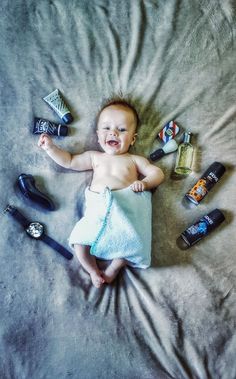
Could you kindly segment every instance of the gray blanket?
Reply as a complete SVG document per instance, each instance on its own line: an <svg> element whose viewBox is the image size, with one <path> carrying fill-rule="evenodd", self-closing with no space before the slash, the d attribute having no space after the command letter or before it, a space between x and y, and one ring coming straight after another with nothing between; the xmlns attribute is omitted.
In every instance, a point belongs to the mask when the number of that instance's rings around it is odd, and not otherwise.
<svg viewBox="0 0 236 379"><path fill-rule="evenodd" d="M74 116L68 137L54 138L57 145L73 153L97 148L94 122L97 110L105 99L120 94L134 103L140 115L141 120L134 152L148 157L150 152L162 146L156 136L166 122L174 119L183 131L189 130L193 133L194 159L192 175L180 180L175 179L173 170L176 154L170 154L156 163L165 172L165 181L153 195L153 222L152 267L146 271L126 267L113 284L96 289L75 258L68 261L42 242L30 239L22 229L9 215L0 215L0 252L1 256L0 295L0 377L6 379L78 379L114 378L131 379L188 379L236 379L235 355L236 351L236 305L235 286L236 282L235 225L236 199L235 193L236 123L236 28L236 1L194 0L144 0L37 0L2 0L0 28L1 142L0 174L1 186L0 206L2 211L8 202L15 206L30 219L43 222L47 227L47 233L68 248L68 238L73 226L82 213L85 189L91 178L91 172L75 172L59 168L37 145L38 137L32 134L33 117L38 116L57 122L61 121L42 99L56 88L61 90ZM179 250L175 240L187 226L214 208L224 211L226 221L210 235L187 251ZM182 202L183 196L213 161L220 161L227 167L226 173L198 207L187 209ZM21 173L32 174L41 190L51 196L58 208L52 212L34 207L20 195L15 181Z"/></svg>

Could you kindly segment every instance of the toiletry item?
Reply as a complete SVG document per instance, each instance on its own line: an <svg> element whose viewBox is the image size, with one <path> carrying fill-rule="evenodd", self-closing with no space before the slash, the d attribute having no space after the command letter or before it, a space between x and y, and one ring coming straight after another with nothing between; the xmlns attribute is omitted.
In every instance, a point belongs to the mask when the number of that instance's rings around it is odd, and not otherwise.
<svg viewBox="0 0 236 379"><path fill-rule="evenodd" d="M186 175L190 174L192 170L191 168L193 156L193 147L190 140L191 138L191 132L187 131L189 132L185 132L183 138L183 142L179 145L178 150L175 167L174 172L181 175Z"/></svg>
<svg viewBox="0 0 236 379"><path fill-rule="evenodd" d="M57 113L64 123L69 124L73 121L73 118L70 111L63 98L61 92L57 89L56 89L47 96L43 98L44 101L51 106L53 110Z"/></svg>
<svg viewBox="0 0 236 379"><path fill-rule="evenodd" d="M190 201L196 205L198 205L201 201L207 194L212 188L220 179L223 175L225 171L226 170L224 165L219 162L213 162L203 174L202 176L197 182L185 195L186 198Z"/></svg>
<svg viewBox="0 0 236 379"><path fill-rule="evenodd" d="M192 225L187 228L180 236L184 242L187 247L190 247L206 236L218 226L225 220L225 216L219 209L215 209L209 213L201 218Z"/></svg>
<svg viewBox="0 0 236 379"><path fill-rule="evenodd" d="M57 124L48 120L40 118L36 118L35 116L34 120L33 129L33 134L40 134L45 133L49 135L63 136L67 136L68 132L68 127L65 125Z"/></svg>
<svg viewBox="0 0 236 379"><path fill-rule="evenodd" d="M30 174L26 174L22 173L18 178L17 180L18 186L25 198L38 205L45 209L52 211L55 210L55 205L53 201L49 196L44 193L41 192L37 187L35 182L35 178Z"/></svg>
<svg viewBox="0 0 236 379"><path fill-rule="evenodd" d="M172 139L176 136L179 131L179 127L178 126L174 121L171 121L167 123L159 133L158 135L161 140L165 143L166 143L171 139Z"/></svg>
<svg viewBox="0 0 236 379"><path fill-rule="evenodd" d="M172 139L171 139L161 148L157 149L157 150L150 154L150 159L153 161L155 161L161 158L165 155L175 151L178 149L178 145L176 141Z"/></svg>

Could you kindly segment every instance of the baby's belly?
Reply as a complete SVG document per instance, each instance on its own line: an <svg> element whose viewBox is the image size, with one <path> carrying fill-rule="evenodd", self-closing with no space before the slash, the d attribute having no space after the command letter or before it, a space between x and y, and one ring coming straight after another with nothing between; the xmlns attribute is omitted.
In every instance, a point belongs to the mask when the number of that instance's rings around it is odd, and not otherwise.
<svg viewBox="0 0 236 379"><path fill-rule="evenodd" d="M122 180L117 177L109 175L103 178L93 178L90 188L92 191L101 192L107 187L111 189L112 190L117 190L125 188L132 184L136 179L137 178L133 178L129 179L127 178Z"/></svg>

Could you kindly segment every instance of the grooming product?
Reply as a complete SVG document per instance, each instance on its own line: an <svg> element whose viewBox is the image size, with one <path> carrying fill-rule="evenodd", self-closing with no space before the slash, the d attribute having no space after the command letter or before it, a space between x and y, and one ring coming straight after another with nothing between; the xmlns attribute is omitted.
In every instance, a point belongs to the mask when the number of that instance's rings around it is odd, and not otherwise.
<svg viewBox="0 0 236 379"><path fill-rule="evenodd" d="M63 98L61 92L57 89L56 89L47 96L43 98L44 101L51 106L53 110L57 113L64 123L69 124L73 121L73 116L72 116L70 111Z"/></svg>
<svg viewBox="0 0 236 379"><path fill-rule="evenodd" d="M55 210L55 205L53 201L49 197L49 196L43 193L36 187L35 178L30 174L26 174L22 173L18 178L17 182L20 190L24 196L25 198L30 200L34 203L46 209L51 211Z"/></svg>
<svg viewBox="0 0 236 379"><path fill-rule="evenodd" d="M183 142L179 145L178 150L175 167L174 172L181 175L186 175L190 174L192 170L191 168L193 157L193 150L194 150L190 140L191 138L191 132L187 131L189 132L185 132L183 138Z"/></svg>
<svg viewBox="0 0 236 379"><path fill-rule="evenodd" d="M218 209L215 209L206 215L205 215L192 225L187 228L180 236L184 242L188 247L190 247L206 236L218 226L225 220L224 214Z"/></svg>
<svg viewBox="0 0 236 379"><path fill-rule="evenodd" d="M224 165L219 162L213 162L203 174L202 176L197 182L185 195L186 198L190 201L196 205L198 205L201 201L213 187L220 179L223 175L226 169L225 169Z"/></svg>
<svg viewBox="0 0 236 379"><path fill-rule="evenodd" d="M171 121L167 123L159 133L158 135L161 140L165 143L166 143L171 139L172 139L176 136L179 131L179 127L178 126L174 121Z"/></svg>
<svg viewBox="0 0 236 379"><path fill-rule="evenodd" d="M178 145L175 140L172 139L168 141L162 148L158 149L152 153L150 155L150 159L153 161L155 161L161 158L165 155L173 152L177 150L178 149Z"/></svg>
<svg viewBox="0 0 236 379"><path fill-rule="evenodd" d="M45 133L49 135L63 136L67 136L68 132L68 127L65 125L57 124L48 120L40 118L34 118L33 131L34 134L40 134Z"/></svg>

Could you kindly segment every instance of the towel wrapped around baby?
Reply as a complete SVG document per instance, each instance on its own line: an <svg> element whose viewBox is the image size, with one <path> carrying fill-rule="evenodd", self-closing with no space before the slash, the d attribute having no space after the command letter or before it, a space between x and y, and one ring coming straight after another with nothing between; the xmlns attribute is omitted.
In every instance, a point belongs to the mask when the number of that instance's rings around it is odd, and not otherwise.
<svg viewBox="0 0 236 379"><path fill-rule="evenodd" d="M90 253L100 259L111 260L115 258L125 258L130 266L138 268L146 268L150 266L151 258L151 245L152 227L151 223L152 215L151 194L149 191L135 192L129 187L119 190L111 190L107 188L101 193L92 191L86 187L85 194L86 205L84 215L76 224L73 229L69 238L69 245L73 248L74 244L87 245L91 246Z"/></svg>

